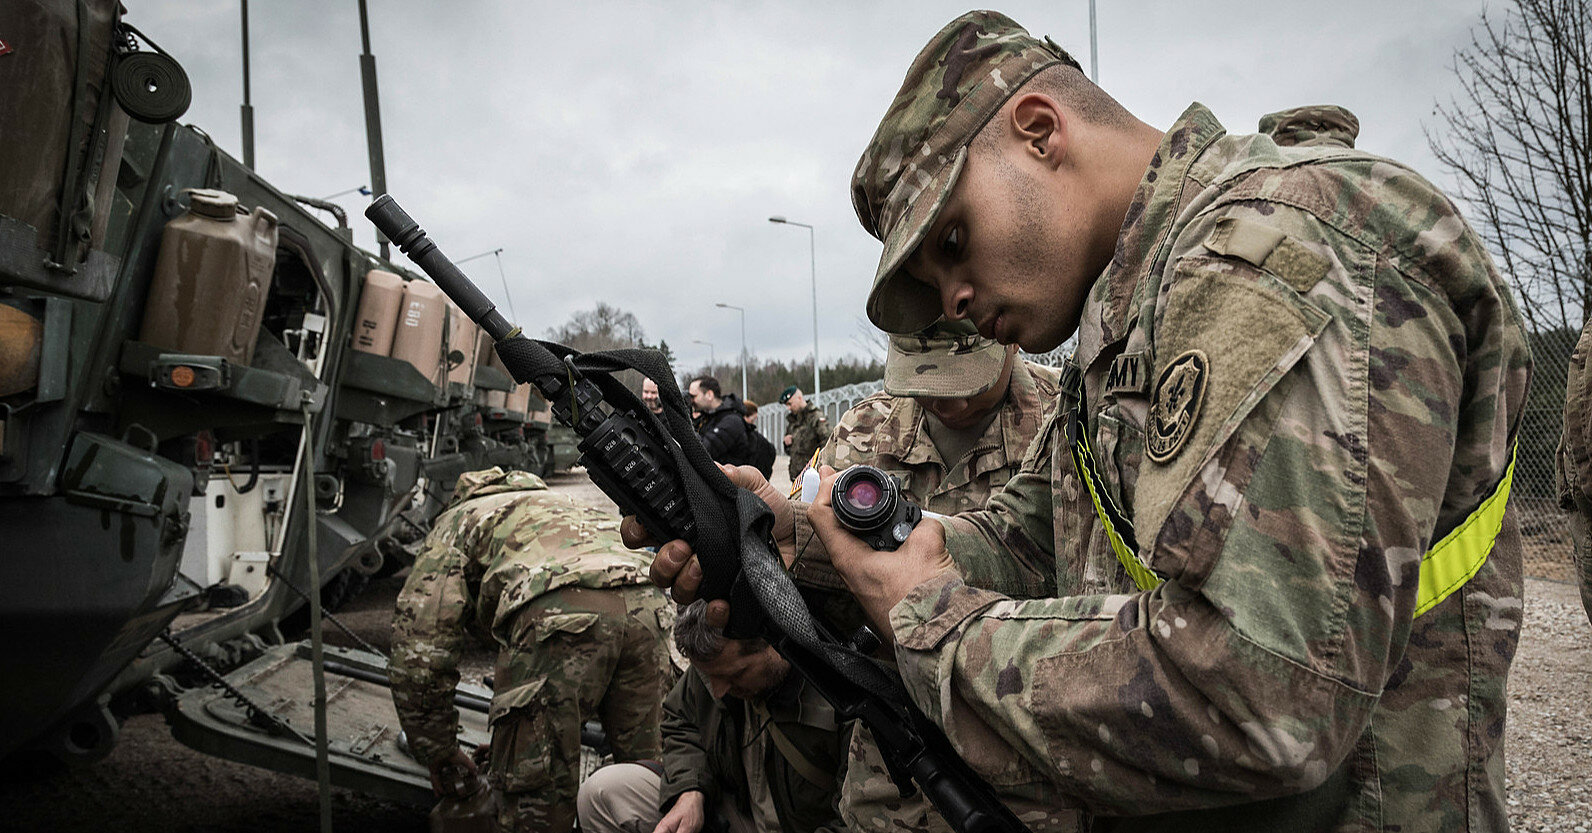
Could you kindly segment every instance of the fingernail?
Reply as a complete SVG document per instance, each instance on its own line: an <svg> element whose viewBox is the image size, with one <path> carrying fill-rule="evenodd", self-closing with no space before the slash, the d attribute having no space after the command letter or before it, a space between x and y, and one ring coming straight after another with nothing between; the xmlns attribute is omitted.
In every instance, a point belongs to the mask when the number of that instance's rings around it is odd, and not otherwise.
<svg viewBox="0 0 1592 833"><path fill-rule="evenodd" d="M687 569L687 575L694 580L699 580L703 577L703 572L699 563L691 563Z"/></svg>

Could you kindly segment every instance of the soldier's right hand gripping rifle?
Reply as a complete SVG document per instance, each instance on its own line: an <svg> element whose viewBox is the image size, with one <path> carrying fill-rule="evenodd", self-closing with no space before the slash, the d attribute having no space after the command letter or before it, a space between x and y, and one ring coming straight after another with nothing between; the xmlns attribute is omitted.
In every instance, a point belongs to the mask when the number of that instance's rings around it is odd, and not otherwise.
<svg viewBox="0 0 1592 833"><path fill-rule="evenodd" d="M814 620L783 566L771 536L773 513L757 496L735 486L712 461L689 423L688 411L671 370L656 350L618 350L584 355L564 346L526 338L440 250L391 197L383 194L367 210L365 215L495 341L497 353L516 382L535 384L550 404L555 417L578 433L583 464L596 484L625 512L634 515L658 541L681 538L690 543L703 567L702 597L730 600L732 638L763 636L847 719L861 719L870 729L898 787L907 796L915 782L953 829L967 833L1028 830L956 752L942 731L914 706L895 672L841 642ZM636 369L657 383L665 407L660 418L611 375L613 371Z"/></svg>

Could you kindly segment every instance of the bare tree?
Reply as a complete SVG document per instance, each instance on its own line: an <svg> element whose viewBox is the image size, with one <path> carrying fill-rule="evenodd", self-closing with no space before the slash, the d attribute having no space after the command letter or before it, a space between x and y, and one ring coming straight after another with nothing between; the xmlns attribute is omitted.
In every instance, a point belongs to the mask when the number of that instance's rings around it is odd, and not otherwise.
<svg viewBox="0 0 1592 833"><path fill-rule="evenodd" d="M548 330L548 337L554 341L584 352L622 348L646 346L645 332L634 314L599 301L595 308L574 313L564 325Z"/></svg>
<svg viewBox="0 0 1592 833"><path fill-rule="evenodd" d="M1513 277L1528 325L1533 332L1580 328L1592 303L1592 38L1592 8L1587 0L1516 0L1501 20L1484 12L1467 45L1456 53L1455 68L1463 93L1435 110L1441 130L1427 129L1428 144L1441 163L1458 179L1458 197L1470 206L1473 222L1504 270Z"/></svg>
<svg viewBox="0 0 1592 833"><path fill-rule="evenodd" d="M888 354L889 338L888 334L877 328L864 316L855 316L855 331L851 337L852 342L864 351L864 356L870 363L882 363Z"/></svg>

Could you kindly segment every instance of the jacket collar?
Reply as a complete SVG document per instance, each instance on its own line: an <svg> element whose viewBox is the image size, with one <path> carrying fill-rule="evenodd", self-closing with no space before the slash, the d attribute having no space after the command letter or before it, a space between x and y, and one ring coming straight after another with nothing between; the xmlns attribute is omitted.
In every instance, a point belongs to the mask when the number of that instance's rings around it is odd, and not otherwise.
<svg viewBox="0 0 1592 833"><path fill-rule="evenodd" d="M1211 143L1225 134L1225 129L1204 105L1192 103L1165 134L1131 201L1112 260L1090 291L1080 323L1078 352L1079 366L1087 371L1104 348L1126 336L1133 323L1134 312L1141 306L1145 274L1156 265L1180 209L1190 167Z"/></svg>

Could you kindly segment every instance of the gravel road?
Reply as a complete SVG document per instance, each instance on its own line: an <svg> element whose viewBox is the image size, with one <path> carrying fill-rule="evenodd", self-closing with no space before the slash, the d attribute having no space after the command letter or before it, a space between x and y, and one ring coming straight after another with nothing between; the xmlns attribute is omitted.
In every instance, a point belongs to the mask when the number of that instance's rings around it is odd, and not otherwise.
<svg viewBox="0 0 1592 833"><path fill-rule="evenodd" d="M0 831L83 831L112 829L134 833L271 833L318 829L318 808L315 783L201 755L173 740L159 715L139 715L125 722L119 743L106 760L86 769L68 770L34 761L13 761L0 772ZM1592 832L1592 630L1573 584L1531 578L1527 583L1524 631L1510 682L1511 707L1507 735L1510 818L1515 831ZM335 789L334 825L337 830L425 831L427 810ZM392 604L402 579L390 579L373 584L339 616L371 643L386 649ZM550 486L610 511L614 507L579 471L554 477ZM484 655L469 666L477 674L487 666ZM776 479L783 479L783 458L776 466ZM329 642L341 636L329 627Z"/></svg>

